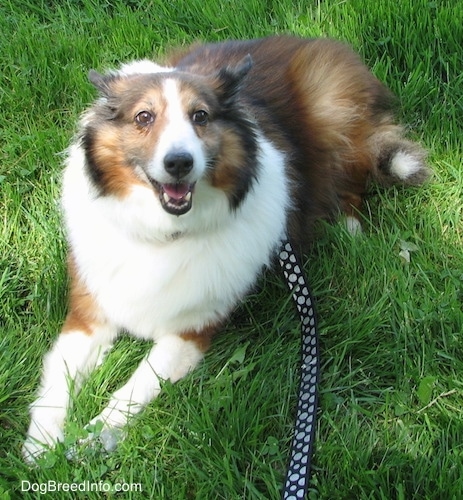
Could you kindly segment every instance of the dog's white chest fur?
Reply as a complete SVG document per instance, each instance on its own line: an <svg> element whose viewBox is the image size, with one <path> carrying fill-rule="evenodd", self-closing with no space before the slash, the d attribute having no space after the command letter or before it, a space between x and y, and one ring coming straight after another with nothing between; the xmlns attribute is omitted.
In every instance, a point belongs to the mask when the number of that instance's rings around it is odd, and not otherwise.
<svg viewBox="0 0 463 500"><path fill-rule="evenodd" d="M230 211L225 193L199 182L195 194L196 205L187 215L176 217L165 213L152 190L144 186L134 186L127 198L98 197L91 189L82 166L81 151L77 148L71 151L63 188L63 204L70 242L81 276L106 315L118 328L122 328L137 336L156 339L165 334L180 333L187 330L202 328L223 318L255 281L260 269L268 263L276 246L284 234L289 201L287 181L284 175L284 157L269 142L261 140L261 168L272 165L236 211Z"/></svg>

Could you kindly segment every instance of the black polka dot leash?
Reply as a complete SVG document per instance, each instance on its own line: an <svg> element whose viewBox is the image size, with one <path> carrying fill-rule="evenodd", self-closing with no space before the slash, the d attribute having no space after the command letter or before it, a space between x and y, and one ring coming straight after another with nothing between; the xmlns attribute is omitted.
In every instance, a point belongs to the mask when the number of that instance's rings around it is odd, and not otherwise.
<svg viewBox="0 0 463 500"><path fill-rule="evenodd" d="M289 241L284 241L279 252L279 261L287 284L291 292L301 319L302 338L301 361L301 373L298 402L291 453L282 495L282 499L287 500L305 499L310 481L311 465L311 459L314 443L317 408L317 388L319 380L319 354L316 316L313 299L302 267Z"/></svg>

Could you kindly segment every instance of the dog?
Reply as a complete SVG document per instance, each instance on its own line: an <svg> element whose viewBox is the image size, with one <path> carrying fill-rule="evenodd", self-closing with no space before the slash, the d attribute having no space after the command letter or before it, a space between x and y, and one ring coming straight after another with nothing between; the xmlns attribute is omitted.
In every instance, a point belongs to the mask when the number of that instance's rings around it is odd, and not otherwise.
<svg viewBox="0 0 463 500"><path fill-rule="evenodd" d="M341 214L352 232L360 230L359 214L363 196L372 180L384 185L424 183L430 172L421 146L405 138L403 130L393 119L394 97L348 46L333 40L278 36L261 39L194 45L169 57L160 65L148 60L135 61L102 75L92 70L88 76L100 96L82 116L75 137L67 152L62 189L62 205L69 248L68 267L70 282L69 310L63 328L43 363L43 373L37 398L31 406L31 422L22 452L29 462L63 439L63 429L73 390L77 390L122 330L138 338L154 341L154 346L124 385L113 394L104 410L90 423L102 422L102 433L121 429L160 392L162 381L176 382L197 366L210 344L212 337L256 281L263 268L270 266L280 244L287 236L302 253L315 238L314 225L318 219L332 220Z"/></svg>

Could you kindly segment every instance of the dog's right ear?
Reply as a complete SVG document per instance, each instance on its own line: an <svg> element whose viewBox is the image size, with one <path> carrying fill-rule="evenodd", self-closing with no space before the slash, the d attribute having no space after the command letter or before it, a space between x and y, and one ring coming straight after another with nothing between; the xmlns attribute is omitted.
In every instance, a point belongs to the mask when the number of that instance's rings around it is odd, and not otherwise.
<svg viewBox="0 0 463 500"><path fill-rule="evenodd" d="M107 75L103 75L92 69L89 72L88 76L89 80L102 95L109 97L112 95L111 88L111 84L115 78L112 74Z"/></svg>

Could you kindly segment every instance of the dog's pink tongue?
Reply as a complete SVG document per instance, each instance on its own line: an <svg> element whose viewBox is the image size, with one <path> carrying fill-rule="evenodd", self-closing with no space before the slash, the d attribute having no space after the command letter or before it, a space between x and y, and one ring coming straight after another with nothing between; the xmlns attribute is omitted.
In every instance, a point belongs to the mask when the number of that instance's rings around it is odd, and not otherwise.
<svg viewBox="0 0 463 500"><path fill-rule="evenodd" d="M177 184L163 184L162 187L164 191L169 197L174 199L179 200L186 196L190 190L190 185L186 183L179 183Z"/></svg>

